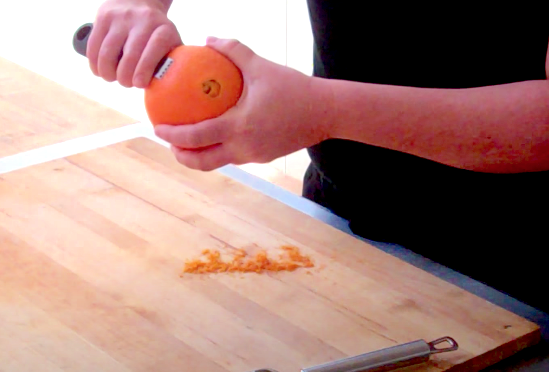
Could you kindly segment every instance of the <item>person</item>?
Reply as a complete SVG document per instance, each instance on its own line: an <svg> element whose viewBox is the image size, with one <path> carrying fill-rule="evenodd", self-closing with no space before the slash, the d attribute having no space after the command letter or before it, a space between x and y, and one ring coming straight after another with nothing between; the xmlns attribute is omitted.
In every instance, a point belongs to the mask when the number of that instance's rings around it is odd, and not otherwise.
<svg viewBox="0 0 549 372"><path fill-rule="evenodd" d="M353 233L366 239L398 244L548 312L544 252L547 248L549 169L549 28L545 19L548 5L522 3L507 7L463 3L432 6L416 3L358 2L307 0L314 39L314 70L312 77L264 59L236 40L209 38L206 44L230 58L242 71L246 87L238 104L221 116L190 126L158 125L156 135L172 144L175 159L187 167L208 171L227 164L266 162L306 147L312 160L304 178L303 195L348 220ZM146 87L161 56L182 42L177 30L167 15L171 0L106 0L99 9L87 51L92 72L108 81L117 81L124 86ZM124 57L117 62L121 49Z"/></svg>

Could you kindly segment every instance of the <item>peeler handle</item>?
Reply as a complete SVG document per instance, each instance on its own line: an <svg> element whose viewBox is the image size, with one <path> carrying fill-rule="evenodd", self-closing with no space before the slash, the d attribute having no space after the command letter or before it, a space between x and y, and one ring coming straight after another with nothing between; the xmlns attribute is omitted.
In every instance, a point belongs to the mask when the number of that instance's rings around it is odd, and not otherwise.
<svg viewBox="0 0 549 372"><path fill-rule="evenodd" d="M378 372L389 371L395 369L428 361L431 354L457 350L458 346L457 342L449 337L444 337L428 343L423 340L419 340L404 344L372 352L339 360L308 368L302 369L301 372ZM435 346L445 342L450 343L449 347L439 349Z"/></svg>
<svg viewBox="0 0 549 372"><path fill-rule="evenodd" d="M79 54L87 58L87 48L88 40L91 34L93 27L93 23L85 23L78 28L75 32L73 36L72 42L74 50ZM165 71L170 65L173 61L165 56L159 61L156 67L154 73L154 77L159 79L164 75ZM119 61L123 55L123 51L120 51L118 58Z"/></svg>
<svg viewBox="0 0 549 372"><path fill-rule="evenodd" d="M93 27L93 23L86 23L79 27L76 31L73 36L73 47L77 53L85 57L86 57L87 43Z"/></svg>

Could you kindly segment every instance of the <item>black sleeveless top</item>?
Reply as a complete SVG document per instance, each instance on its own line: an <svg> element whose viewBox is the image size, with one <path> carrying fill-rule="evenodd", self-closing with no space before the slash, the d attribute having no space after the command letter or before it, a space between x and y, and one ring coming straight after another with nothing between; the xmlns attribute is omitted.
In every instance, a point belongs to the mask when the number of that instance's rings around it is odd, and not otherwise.
<svg viewBox="0 0 549 372"><path fill-rule="evenodd" d="M537 251L549 249L549 171L518 174L490 174L459 169L408 154L351 141L334 139L325 141L308 149L312 163L305 180L305 188L315 189L311 198L349 220L352 231L368 239L399 243L444 264L488 282L490 277L504 276L519 265L528 276ZM549 39L548 2L522 2L507 6L500 3L491 8L465 2L446 5L425 6L420 3L325 0L308 0L314 39L314 76L373 83L420 87L452 88L456 89L546 79L545 64ZM485 268L500 265L498 273ZM512 286L516 278L511 277L508 284Z"/></svg>

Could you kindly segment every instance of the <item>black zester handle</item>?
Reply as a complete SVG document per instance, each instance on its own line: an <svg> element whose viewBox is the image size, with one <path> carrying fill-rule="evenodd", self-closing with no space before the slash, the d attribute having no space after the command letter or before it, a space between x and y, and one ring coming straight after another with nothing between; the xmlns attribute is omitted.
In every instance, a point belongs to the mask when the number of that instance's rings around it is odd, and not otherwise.
<svg viewBox="0 0 549 372"><path fill-rule="evenodd" d="M74 34L73 39L73 47L77 53L78 53L86 58L87 43L93 27L93 23L86 23L78 28Z"/></svg>

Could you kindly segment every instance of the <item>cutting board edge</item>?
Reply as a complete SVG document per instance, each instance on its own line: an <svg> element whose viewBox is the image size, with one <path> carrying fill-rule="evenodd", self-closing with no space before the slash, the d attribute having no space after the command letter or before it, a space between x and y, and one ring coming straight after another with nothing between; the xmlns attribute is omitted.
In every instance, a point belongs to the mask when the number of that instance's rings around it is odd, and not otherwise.
<svg viewBox="0 0 549 372"><path fill-rule="evenodd" d="M464 362L445 370L445 372L479 372L487 368L494 366L498 363L503 361L519 353L524 350L534 346L540 343L542 339L542 333L540 328L536 327L532 332L525 334L483 354L474 357Z"/></svg>

